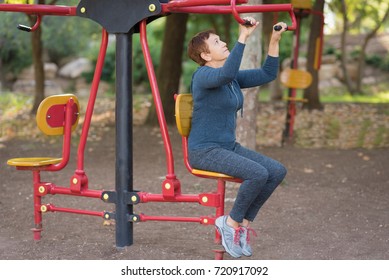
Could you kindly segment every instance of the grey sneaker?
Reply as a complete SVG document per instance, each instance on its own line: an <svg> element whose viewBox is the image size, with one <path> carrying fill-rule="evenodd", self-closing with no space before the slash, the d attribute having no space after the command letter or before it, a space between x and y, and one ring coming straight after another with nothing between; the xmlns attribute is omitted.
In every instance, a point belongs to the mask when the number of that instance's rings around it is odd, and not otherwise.
<svg viewBox="0 0 389 280"><path fill-rule="evenodd" d="M256 234L254 230L250 228L246 227L241 227L240 244L240 245L242 249L242 253L244 256L248 256L248 257L252 255L252 249L250 245L250 230L256 237Z"/></svg>
<svg viewBox="0 0 389 280"><path fill-rule="evenodd" d="M227 216L219 216L215 221L215 225L221 236L222 242L222 244L227 253L229 253L232 257L237 258L241 257L242 255L242 249L239 243L241 234L241 228L233 229L235 228L228 226L226 222L227 220Z"/></svg>

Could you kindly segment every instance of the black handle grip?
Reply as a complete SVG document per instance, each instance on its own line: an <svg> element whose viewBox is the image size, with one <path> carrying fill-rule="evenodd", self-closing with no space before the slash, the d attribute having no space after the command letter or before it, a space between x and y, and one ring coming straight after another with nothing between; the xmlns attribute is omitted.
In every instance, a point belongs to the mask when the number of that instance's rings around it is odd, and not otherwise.
<svg viewBox="0 0 389 280"><path fill-rule="evenodd" d="M282 26L280 25L276 25L275 27L274 25L274 30L277 31L278 31L282 30ZM286 30L288 30L288 27L286 27Z"/></svg>
<svg viewBox="0 0 389 280"><path fill-rule="evenodd" d="M19 24L17 27L18 29L23 31L30 32L31 32L32 28L24 25Z"/></svg>
<svg viewBox="0 0 389 280"><path fill-rule="evenodd" d="M250 24L252 23L248 20L244 20L244 21L243 25L249 27L253 26L253 24Z"/></svg>

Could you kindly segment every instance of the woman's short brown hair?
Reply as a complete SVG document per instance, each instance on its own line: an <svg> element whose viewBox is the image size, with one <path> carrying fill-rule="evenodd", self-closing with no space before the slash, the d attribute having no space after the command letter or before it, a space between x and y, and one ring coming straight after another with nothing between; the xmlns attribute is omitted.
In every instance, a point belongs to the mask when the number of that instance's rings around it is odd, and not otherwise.
<svg viewBox="0 0 389 280"><path fill-rule="evenodd" d="M194 36L190 41L188 45L187 52L189 57L195 62L202 66L205 65L206 61L201 57L201 53L205 52L207 53L209 52L208 45L204 42L209 38L210 34L215 34L214 30L208 30L199 33Z"/></svg>

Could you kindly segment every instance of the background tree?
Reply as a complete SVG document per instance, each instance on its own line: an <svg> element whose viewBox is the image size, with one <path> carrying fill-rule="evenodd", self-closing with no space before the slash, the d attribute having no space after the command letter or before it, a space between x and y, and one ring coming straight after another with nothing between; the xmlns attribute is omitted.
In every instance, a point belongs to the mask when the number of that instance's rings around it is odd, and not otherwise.
<svg viewBox="0 0 389 280"><path fill-rule="evenodd" d="M41 26L37 26L39 27L33 32L31 32L31 40L33 63L34 67L35 87L35 95L33 105L31 112L33 114L35 114L41 102L45 96L44 81L45 83L44 69L44 65L42 57L43 53L42 52L43 47L41 38L42 36L42 31ZM5 3L12 4L32 4L35 2L32 0L6 0ZM30 24L32 27L36 21L36 16L27 14ZM44 0L37 0L37 4L46 4ZM54 0L49 4L55 4L56 0Z"/></svg>
<svg viewBox="0 0 389 280"><path fill-rule="evenodd" d="M237 137L238 141L243 145L254 150L256 147L256 138L257 130L256 119L258 107L258 87L243 89L244 100L243 117L238 114ZM258 26L250 36L246 43L245 51L241 65L241 69L260 68L261 60L261 26ZM260 22L262 18L261 14L255 13L257 14L249 14L253 17ZM252 0L249 2L253 5L257 5L262 4L262 0Z"/></svg>
<svg viewBox="0 0 389 280"><path fill-rule="evenodd" d="M304 98L308 100L308 102L303 104L303 108L306 109L312 110L316 109L321 110L323 107L320 101L319 94L319 69L315 68L316 49L317 39L320 38L321 33L322 29L322 19L319 15L311 14L311 25L309 36L308 48L307 59L307 70L312 76L312 83L308 88L304 90ZM323 0L316 0L312 10L323 13L325 1Z"/></svg>
<svg viewBox="0 0 389 280"><path fill-rule="evenodd" d="M173 14L166 17L166 22L163 43L161 53L159 66L156 74L162 103L163 103L166 120L167 123L174 123L175 120L174 115L174 101L173 94L178 92L179 88L180 79L182 71L182 56L184 48L184 44L186 31L186 25L188 18L188 14ZM154 103L150 109L146 123L154 125L158 123Z"/></svg>
<svg viewBox="0 0 389 280"><path fill-rule="evenodd" d="M341 63L344 80L350 94L362 93L362 79L365 67L366 51L369 42L377 34L378 30L388 24L389 14L389 3L385 0L371 0L368 5L364 0L342 0L338 1L328 1L328 4L332 12L336 14L337 18L341 18L342 23L341 44ZM358 54L356 61L358 66L357 77L353 82L349 74L347 65L349 64L351 54L356 51ZM350 33L363 36L362 43L352 50L348 50L346 47L347 43L347 37Z"/></svg>

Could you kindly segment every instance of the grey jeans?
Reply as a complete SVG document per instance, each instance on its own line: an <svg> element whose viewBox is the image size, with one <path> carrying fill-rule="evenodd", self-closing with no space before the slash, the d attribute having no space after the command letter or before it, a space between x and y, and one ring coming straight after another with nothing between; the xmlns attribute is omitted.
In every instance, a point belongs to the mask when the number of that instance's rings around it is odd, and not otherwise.
<svg viewBox="0 0 389 280"><path fill-rule="evenodd" d="M260 209L276 188L282 181L285 177L287 172L286 168L279 162L252 150L246 148L236 143L233 150L229 150L217 147L189 151L189 162L193 168L223 173L243 180L237 194L236 200L230 213L231 218L237 222L241 223L245 219L253 221L257 215Z"/></svg>

